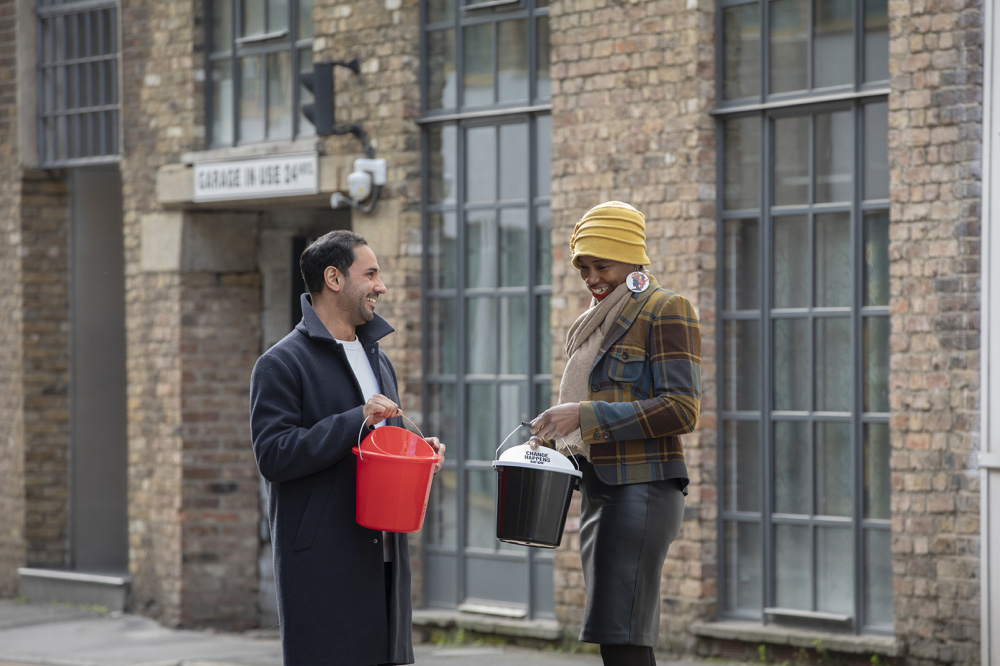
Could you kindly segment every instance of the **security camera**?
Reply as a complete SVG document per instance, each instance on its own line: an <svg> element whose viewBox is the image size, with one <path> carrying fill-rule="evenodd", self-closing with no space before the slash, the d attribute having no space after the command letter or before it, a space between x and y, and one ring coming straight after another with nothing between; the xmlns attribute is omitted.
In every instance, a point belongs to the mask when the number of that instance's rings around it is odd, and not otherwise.
<svg viewBox="0 0 1000 666"><path fill-rule="evenodd" d="M354 170L348 177L348 194L355 202L360 202L368 198L371 193L372 185L372 175L366 171Z"/></svg>
<svg viewBox="0 0 1000 666"><path fill-rule="evenodd" d="M373 207L378 196L376 190L369 206L363 207L359 206L361 202L366 200L373 195L373 186L379 188L387 183L387 167L385 159L371 159L359 158L354 161L354 170L347 176L348 190L348 196L336 191L331 197L331 207L336 209L345 204L369 213L369 207Z"/></svg>

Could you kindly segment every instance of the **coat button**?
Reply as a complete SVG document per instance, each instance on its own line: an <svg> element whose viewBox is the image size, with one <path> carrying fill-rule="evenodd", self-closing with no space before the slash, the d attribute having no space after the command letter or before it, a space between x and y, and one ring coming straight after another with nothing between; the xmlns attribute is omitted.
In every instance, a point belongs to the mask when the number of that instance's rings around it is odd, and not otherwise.
<svg viewBox="0 0 1000 666"><path fill-rule="evenodd" d="M604 434L604 438L606 439L610 439L610 434L609 432L605 432Z"/></svg>
<svg viewBox="0 0 1000 666"><path fill-rule="evenodd" d="M627 359L629 358L629 354L627 351L622 353L622 359Z"/></svg>
<svg viewBox="0 0 1000 666"><path fill-rule="evenodd" d="M376 538L374 538L373 541L374 544L377 544L378 543L378 539Z"/></svg>
<svg viewBox="0 0 1000 666"><path fill-rule="evenodd" d="M591 390L592 392L596 392L600 390L600 386L596 383L591 385Z"/></svg>
<svg viewBox="0 0 1000 666"><path fill-rule="evenodd" d="M594 439L600 439L600 433L596 432L594 434Z"/></svg>

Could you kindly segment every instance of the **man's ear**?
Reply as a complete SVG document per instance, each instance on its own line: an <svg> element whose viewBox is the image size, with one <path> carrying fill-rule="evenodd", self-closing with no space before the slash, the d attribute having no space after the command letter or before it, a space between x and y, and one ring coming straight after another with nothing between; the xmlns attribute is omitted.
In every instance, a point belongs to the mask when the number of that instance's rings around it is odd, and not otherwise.
<svg viewBox="0 0 1000 666"><path fill-rule="evenodd" d="M324 271L324 280L326 287L335 292L339 292L344 284L344 278L338 269L332 266L327 266Z"/></svg>

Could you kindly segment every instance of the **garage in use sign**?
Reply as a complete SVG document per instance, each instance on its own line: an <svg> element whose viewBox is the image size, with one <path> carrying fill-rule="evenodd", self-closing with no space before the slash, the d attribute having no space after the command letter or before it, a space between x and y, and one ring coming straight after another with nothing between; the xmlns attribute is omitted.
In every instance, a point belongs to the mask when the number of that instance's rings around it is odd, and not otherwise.
<svg viewBox="0 0 1000 666"><path fill-rule="evenodd" d="M198 163L194 164L194 184L193 201L198 202L318 194L318 154L314 152L271 156L253 159Z"/></svg>

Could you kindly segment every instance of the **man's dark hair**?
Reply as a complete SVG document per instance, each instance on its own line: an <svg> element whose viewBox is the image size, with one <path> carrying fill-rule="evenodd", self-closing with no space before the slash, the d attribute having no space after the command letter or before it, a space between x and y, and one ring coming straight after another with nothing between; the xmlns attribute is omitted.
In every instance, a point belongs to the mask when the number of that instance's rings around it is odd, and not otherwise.
<svg viewBox="0 0 1000 666"><path fill-rule="evenodd" d="M360 245L367 245L366 239L350 230L335 230L325 234L309 244L300 256L299 265L303 280L308 291L313 294L321 292L324 284L324 272L327 266L332 266L347 277L349 268L355 262L355 255L354 248Z"/></svg>

